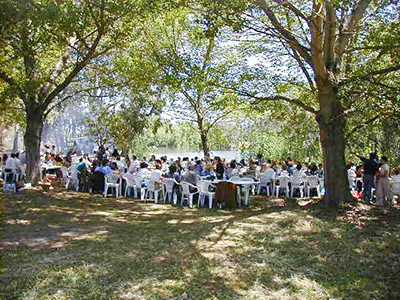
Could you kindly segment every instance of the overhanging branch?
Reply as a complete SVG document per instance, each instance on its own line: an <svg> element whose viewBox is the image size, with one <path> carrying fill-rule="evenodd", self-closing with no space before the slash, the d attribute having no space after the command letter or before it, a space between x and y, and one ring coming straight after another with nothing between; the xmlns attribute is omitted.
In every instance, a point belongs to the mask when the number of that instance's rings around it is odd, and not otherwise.
<svg viewBox="0 0 400 300"><path fill-rule="evenodd" d="M385 74L398 71L400 70L400 64L387 68L379 70L376 70L364 75L358 77L350 78L339 83L339 86L341 86L355 81L358 80L368 81L374 76Z"/></svg>
<svg viewBox="0 0 400 300"><path fill-rule="evenodd" d="M377 115L372 118L356 126L345 136L345 140L348 140L354 133L370 124L372 124L372 123L380 118L380 115Z"/></svg>
<svg viewBox="0 0 400 300"><path fill-rule="evenodd" d="M267 97L260 97L247 92L246 91L234 90L237 93L242 96L248 97L256 100L258 101L253 104L259 104L257 103L265 102L282 101L290 103L299 107L307 111L316 115L318 115L319 112L310 106L298 99L294 99L279 95Z"/></svg>

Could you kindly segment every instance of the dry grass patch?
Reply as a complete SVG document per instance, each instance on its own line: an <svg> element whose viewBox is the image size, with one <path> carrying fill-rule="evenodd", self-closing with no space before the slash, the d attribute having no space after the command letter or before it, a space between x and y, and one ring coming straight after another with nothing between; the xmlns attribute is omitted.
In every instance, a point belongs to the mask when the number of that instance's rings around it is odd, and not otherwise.
<svg viewBox="0 0 400 300"><path fill-rule="evenodd" d="M94 195L56 191L29 191L24 194L10 195L0 194L1 227L0 248L2 259L0 279L0 299L258 299L400 299L397 276L400 268L400 217L399 206L383 209L361 204L343 207L339 212L328 211L319 204L308 203L305 207L280 199L257 197L251 199L252 207L229 211L193 209L139 202L129 199L104 198Z"/></svg>

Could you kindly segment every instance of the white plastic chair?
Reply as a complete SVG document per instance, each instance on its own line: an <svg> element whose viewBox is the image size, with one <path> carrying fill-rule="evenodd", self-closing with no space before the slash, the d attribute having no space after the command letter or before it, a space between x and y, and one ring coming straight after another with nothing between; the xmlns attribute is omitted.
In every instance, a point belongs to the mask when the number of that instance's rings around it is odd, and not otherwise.
<svg viewBox="0 0 400 300"><path fill-rule="evenodd" d="M126 199L127 195L128 190L133 189L134 191L134 197L137 197L137 193L135 180L134 179L124 175L123 179L124 178L126 182L124 196Z"/></svg>
<svg viewBox="0 0 400 300"><path fill-rule="evenodd" d="M290 177L288 176L281 176L279 179L279 185L275 185L276 193L276 197L279 197L280 190L283 189L285 192L286 197L289 198L289 187Z"/></svg>
<svg viewBox="0 0 400 300"><path fill-rule="evenodd" d="M177 203L177 195L174 189L175 184L178 185L180 184L175 180L171 178L164 178L163 180L163 184L165 189L164 196L164 204L167 200L171 201L172 200L174 205L178 204ZM168 197L171 196L171 199Z"/></svg>
<svg viewBox="0 0 400 300"><path fill-rule="evenodd" d="M159 196L160 192L162 195L162 188L161 186L157 188L156 181L154 180L150 180L148 183L144 198L145 201L149 200L153 200L153 198L155 203L158 203ZM151 199L150 196L153 197Z"/></svg>
<svg viewBox="0 0 400 300"><path fill-rule="evenodd" d="M109 188L115 188L116 199L117 197L118 199L119 195L120 187L119 178L117 175L113 174L108 174L110 175L105 175L104 180L105 180L104 189L104 197L107 197Z"/></svg>
<svg viewBox="0 0 400 300"><path fill-rule="evenodd" d="M302 185L303 183L303 178L299 176L293 176L291 182L291 195L289 196L293 197L293 194L294 190L298 189L300 193L300 198L303 198L304 186Z"/></svg>
<svg viewBox="0 0 400 300"><path fill-rule="evenodd" d="M260 176L260 184L259 182L258 187L257 194L259 195L261 191L261 188L265 187L267 194L267 196L270 196L270 189L268 188L271 188L271 192L273 195L274 188L274 184L273 180L274 178L274 174L270 174L262 173Z"/></svg>
<svg viewBox="0 0 400 300"><path fill-rule="evenodd" d="M236 186L237 192L237 198L239 202L239 207L241 203L241 193L240 186ZM230 182L235 181L239 181L243 179L244 179L244 177L242 178L239 176L234 176L229 179Z"/></svg>
<svg viewBox="0 0 400 300"><path fill-rule="evenodd" d="M182 193L181 206L186 198L189 203L189 207L192 208L193 206L193 199L194 195L199 194L198 189L197 187L187 182L181 182L180 185L182 188ZM190 188L195 189L197 190L191 193Z"/></svg>
<svg viewBox="0 0 400 300"><path fill-rule="evenodd" d="M6 171L5 167L2 172L3 178L4 178L4 182L6 183L10 181L13 182L14 180L14 173L12 169L7 169L7 171Z"/></svg>
<svg viewBox="0 0 400 300"><path fill-rule="evenodd" d="M138 194L138 190L139 192L140 190L141 200L144 200L145 192L146 192L146 188L141 186L143 181L141 177L137 175L134 175L133 178L135 182L134 192L134 196L135 198L139 198Z"/></svg>
<svg viewBox="0 0 400 300"><path fill-rule="evenodd" d="M309 176L305 179L307 183L306 188L306 193L307 197L310 197L311 191L312 189L316 189L319 198L320 197L321 197L319 180L318 176Z"/></svg>
<svg viewBox="0 0 400 300"><path fill-rule="evenodd" d="M258 184L259 183L255 183L253 178L249 177L244 177L240 179L242 180L240 181L249 182L254 182L254 185L244 185L243 184L242 189L245 195L245 201L248 200L248 204L246 201L245 205L250 205L250 201L249 194L251 189L254 196L255 192L255 188ZM242 203L239 203L239 207L241 204Z"/></svg>
<svg viewBox="0 0 400 300"><path fill-rule="evenodd" d="M73 168L70 175L67 175L66 184L66 189L69 189L71 184L72 184L76 187L75 188L77 192L79 189L79 182L78 175L80 172L75 168Z"/></svg>
<svg viewBox="0 0 400 300"><path fill-rule="evenodd" d="M199 190L199 194L198 207L200 207L200 205L204 205L205 199L207 196L209 200L209 209L212 209L213 205L213 201L215 193L216 192L211 192L209 191L209 187L213 185L210 182L201 180L197 184Z"/></svg>

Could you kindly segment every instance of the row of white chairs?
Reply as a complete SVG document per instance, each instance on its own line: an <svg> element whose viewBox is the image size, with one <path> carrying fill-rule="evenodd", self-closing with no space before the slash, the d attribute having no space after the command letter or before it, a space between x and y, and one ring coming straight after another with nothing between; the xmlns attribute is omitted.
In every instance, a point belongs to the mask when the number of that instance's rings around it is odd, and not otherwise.
<svg viewBox="0 0 400 300"><path fill-rule="evenodd" d="M289 188L290 190L290 197L293 197L294 191L298 190L302 199L305 191L305 196L310 197L312 189L316 189L318 197L321 197L321 186L320 182L323 182L323 179L321 179L317 176L306 176L302 177L296 176L292 177L286 176L282 176L278 178L273 177L266 174L261 174L257 193L260 194L262 188L265 188L268 196L269 196L275 192L275 196L278 197L281 191L284 191L287 198L289 198ZM279 185L275 183L279 179ZM288 187L290 182L290 188Z"/></svg>
<svg viewBox="0 0 400 300"><path fill-rule="evenodd" d="M10 177L12 177L11 179L13 182L16 181L18 182L20 180L25 176L24 171L11 169L5 169L4 165L0 170L0 178L4 179L5 180Z"/></svg>
<svg viewBox="0 0 400 300"><path fill-rule="evenodd" d="M141 177L137 176L133 176L132 178L128 177L123 177L126 181L125 194L126 198L128 191L133 189L134 194L134 198L139 198L138 192L140 191L141 199L145 201L150 200L154 201L155 203L159 203L162 199L164 203L167 201L172 201L176 206L177 202L177 194L174 189L174 185L181 186L182 194L181 205L187 200L189 207L193 207L194 196L198 194L198 206L204 205L207 196L209 200L209 208L212 209L214 197L215 193L210 191L210 183L201 179L195 186L187 182L182 182L178 183L176 180L169 178L164 178L161 184L153 180L148 181L146 186L144 185ZM108 189L105 185L105 191Z"/></svg>

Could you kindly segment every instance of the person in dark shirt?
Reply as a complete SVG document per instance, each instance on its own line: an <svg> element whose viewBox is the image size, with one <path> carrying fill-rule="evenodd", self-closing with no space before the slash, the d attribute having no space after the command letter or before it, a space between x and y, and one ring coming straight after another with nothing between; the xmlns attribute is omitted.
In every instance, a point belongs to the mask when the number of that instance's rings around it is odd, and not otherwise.
<svg viewBox="0 0 400 300"><path fill-rule="evenodd" d="M225 170L224 165L221 160L221 158L217 156L217 157L214 158L215 171L217 175L217 179L222 180Z"/></svg>
<svg viewBox="0 0 400 300"><path fill-rule="evenodd" d="M365 201L370 202L372 201L372 189L374 186L374 179L375 175L379 168L379 164L376 161L377 157L376 153L370 153L370 155L369 159L364 159L363 162L364 175L363 176L363 187L364 191L363 198Z"/></svg>

